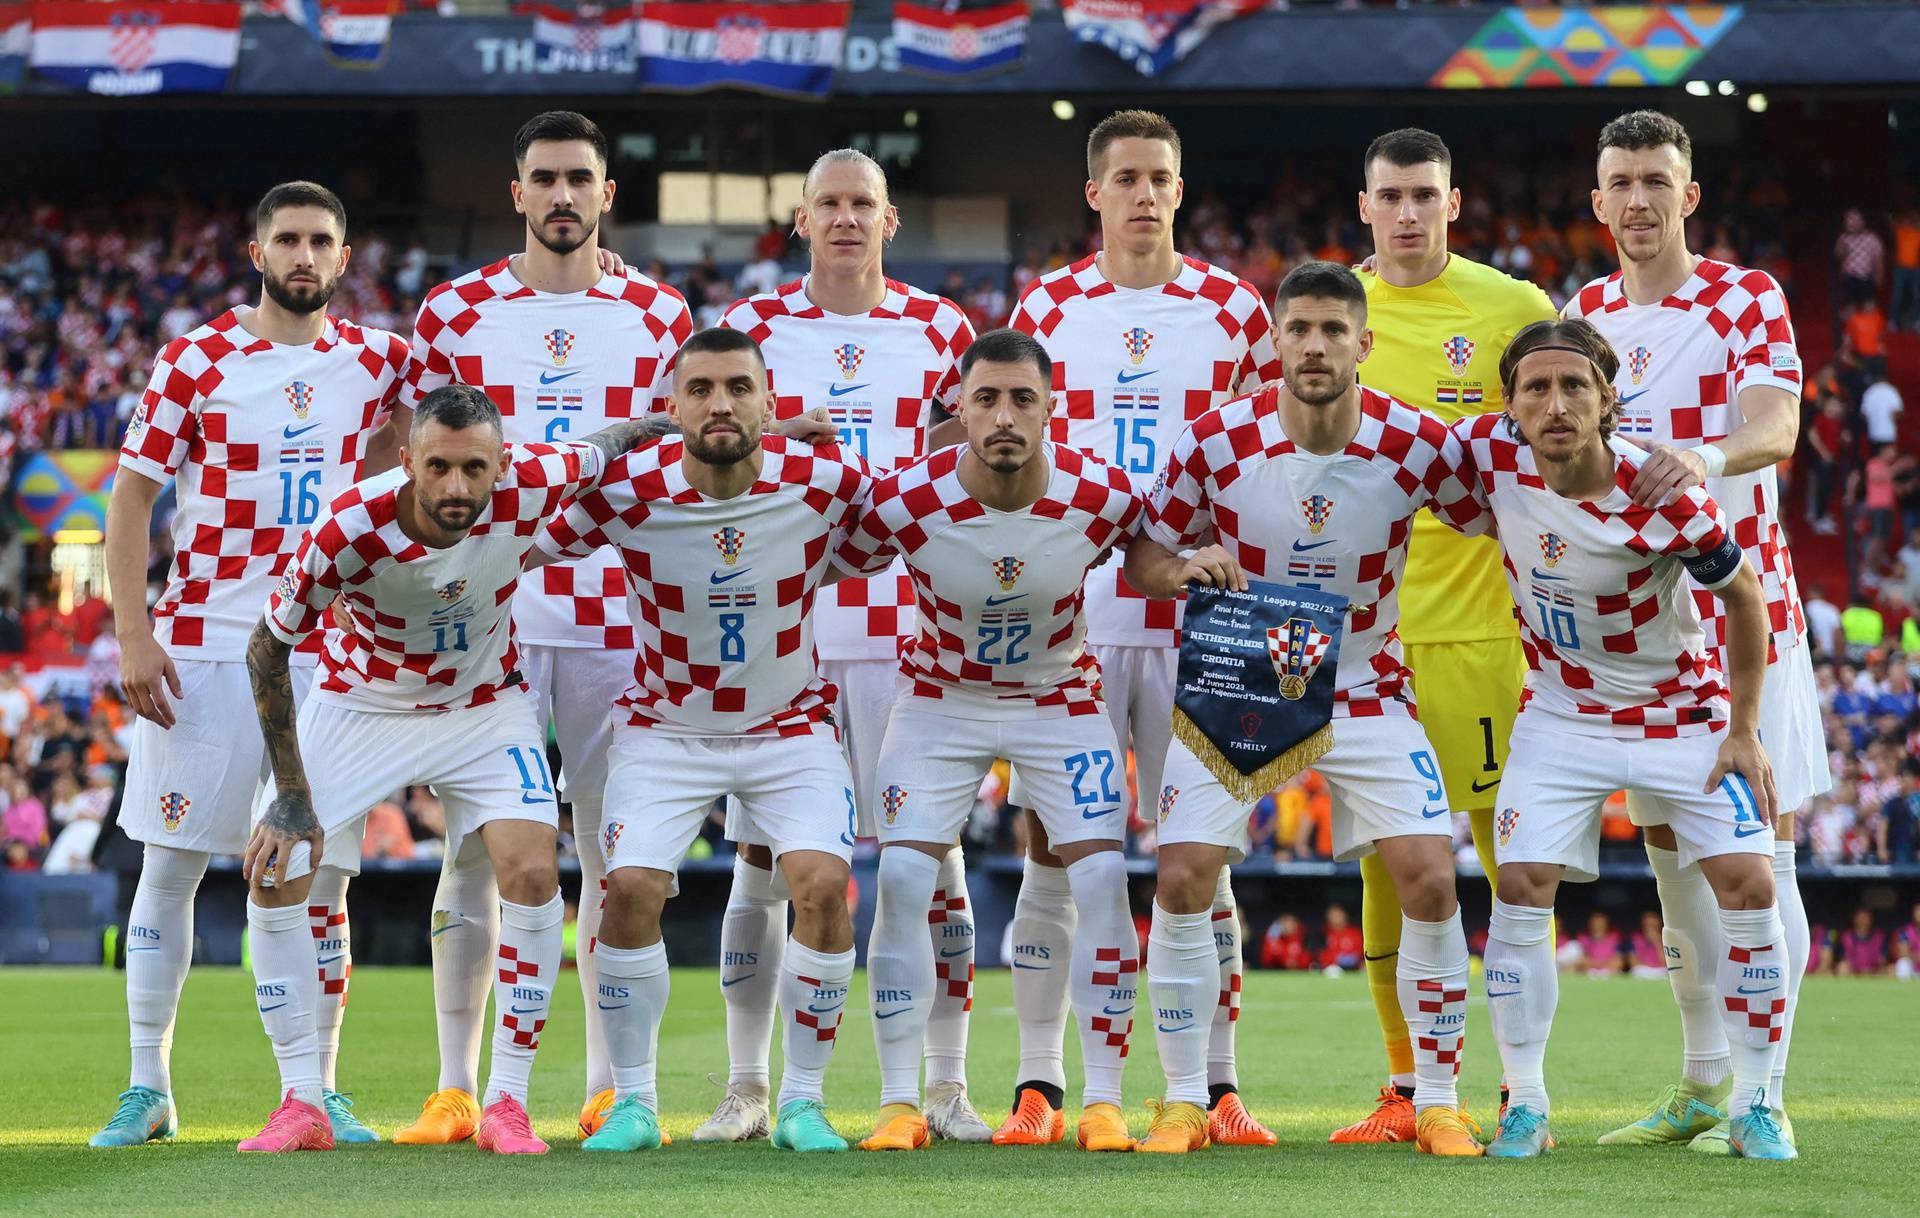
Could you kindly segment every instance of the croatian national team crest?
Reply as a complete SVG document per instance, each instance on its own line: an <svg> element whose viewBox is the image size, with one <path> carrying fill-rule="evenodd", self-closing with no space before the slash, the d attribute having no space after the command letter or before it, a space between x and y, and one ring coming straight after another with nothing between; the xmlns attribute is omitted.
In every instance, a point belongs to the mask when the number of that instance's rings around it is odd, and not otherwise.
<svg viewBox="0 0 1920 1218"><path fill-rule="evenodd" d="M1024 562L1013 556L1003 556L992 561L992 569L1002 591L1010 591L1015 585L1024 568Z"/></svg>
<svg viewBox="0 0 1920 1218"><path fill-rule="evenodd" d="M444 602L450 605L457 601L464 595L468 585L465 579L455 579L435 589L436 595Z"/></svg>
<svg viewBox="0 0 1920 1218"><path fill-rule="evenodd" d="M574 336L568 330L556 328L543 336L544 347L556 367L564 366L570 356L574 343Z"/></svg>
<svg viewBox="0 0 1920 1218"><path fill-rule="evenodd" d="M894 825L907 800L907 793L899 785L889 785L882 794L883 818L886 825L890 826Z"/></svg>
<svg viewBox="0 0 1920 1218"><path fill-rule="evenodd" d="M1539 534L1539 546L1545 565L1549 568L1555 567L1566 552L1566 542L1551 531Z"/></svg>
<svg viewBox="0 0 1920 1218"><path fill-rule="evenodd" d="M299 568L290 566L284 574L277 588L277 595L282 602L294 600L297 590Z"/></svg>
<svg viewBox="0 0 1920 1218"><path fill-rule="evenodd" d="M108 58L123 73L138 72L146 68L154 53L162 20L158 13L139 11L113 13L109 22Z"/></svg>
<svg viewBox="0 0 1920 1218"><path fill-rule="evenodd" d="M1628 355L1627 362L1633 385L1639 386L1650 364L1652 354L1645 346L1636 346Z"/></svg>
<svg viewBox="0 0 1920 1218"><path fill-rule="evenodd" d="M1311 534L1318 535L1322 532L1335 506L1335 502L1323 495L1317 493L1299 502Z"/></svg>
<svg viewBox="0 0 1920 1218"><path fill-rule="evenodd" d="M1179 789L1171 785L1167 785L1162 788L1159 798L1158 809L1158 820L1162 825L1168 820L1175 806L1179 793Z"/></svg>
<svg viewBox="0 0 1920 1218"><path fill-rule="evenodd" d="M1135 326L1123 332L1122 336L1131 364L1136 367L1142 364L1154 339L1153 335L1143 327Z"/></svg>
<svg viewBox="0 0 1920 1218"><path fill-rule="evenodd" d="M1333 638L1315 628L1311 618L1293 616L1280 626L1269 628L1266 633L1269 655L1279 680L1279 691L1282 697L1290 701L1297 701L1304 697L1309 683L1318 669Z"/></svg>
<svg viewBox="0 0 1920 1218"><path fill-rule="evenodd" d="M611 821L605 824L603 828L603 853L606 858L611 859L623 829L623 822Z"/></svg>
<svg viewBox="0 0 1920 1218"><path fill-rule="evenodd" d="M283 391L291 405L298 420L304 420L308 417L312 404L313 386L303 381L297 380L285 386Z"/></svg>
<svg viewBox="0 0 1920 1218"><path fill-rule="evenodd" d="M746 534L735 526L728 525L711 535L726 566L734 566L743 550Z"/></svg>
<svg viewBox="0 0 1920 1218"><path fill-rule="evenodd" d="M180 792L170 791L160 797L159 806L166 831L177 832L180 828L185 816L191 805L191 800Z"/></svg>
<svg viewBox="0 0 1920 1218"><path fill-rule="evenodd" d="M756 17L722 18L715 26L715 56L722 62L731 65L745 64L759 57L759 49L766 30L764 23Z"/></svg>
<svg viewBox="0 0 1920 1218"><path fill-rule="evenodd" d="M1472 359L1476 348L1475 342L1462 335L1455 335L1445 341L1442 345L1443 352L1447 359L1453 375L1457 377L1463 375Z"/></svg>
<svg viewBox="0 0 1920 1218"><path fill-rule="evenodd" d="M833 354L842 380L851 380L857 373L866 351L850 341L833 348Z"/></svg>
<svg viewBox="0 0 1920 1218"><path fill-rule="evenodd" d="M1508 845L1519 820L1519 812L1510 806L1501 810L1497 818L1497 840L1500 847Z"/></svg>

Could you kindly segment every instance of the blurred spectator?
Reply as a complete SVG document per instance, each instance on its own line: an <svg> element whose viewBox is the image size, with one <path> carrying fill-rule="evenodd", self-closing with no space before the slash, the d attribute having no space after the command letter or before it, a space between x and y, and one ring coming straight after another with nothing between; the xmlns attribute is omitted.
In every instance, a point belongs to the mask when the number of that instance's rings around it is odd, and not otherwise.
<svg viewBox="0 0 1920 1218"><path fill-rule="evenodd" d="M1840 634L1841 611L1827 599L1823 588L1818 585L1808 585L1803 607L1807 623L1812 658L1816 661L1830 659L1843 644Z"/></svg>
<svg viewBox="0 0 1920 1218"><path fill-rule="evenodd" d="M1887 319L1875 298L1869 297L1859 303L1848 307L1844 314L1844 350L1857 360L1859 386L1854 391L1855 400L1861 400L1864 386L1885 374L1887 356L1886 343Z"/></svg>
<svg viewBox="0 0 1920 1218"><path fill-rule="evenodd" d="M1891 301L1889 309L1889 323L1892 328L1920 331L1920 211L1909 205L1895 216L1892 227L1894 248Z"/></svg>
<svg viewBox="0 0 1920 1218"><path fill-rule="evenodd" d="M1561 949L1561 969L1568 972L1583 971L1590 977L1603 978L1617 975L1623 971L1623 943L1620 934L1614 930L1607 915L1596 910L1589 915L1586 930Z"/></svg>
<svg viewBox="0 0 1920 1218"><path fill-rule="evenodd" d="M1646 911L1642 916L1640 927L1633 934L1630 944L1631 976L1646 980L1666 980L1669 974L1663 939L1663 928L1660 916L1656 911Z"/></svg>
<svg viewBox="0 0 1920 1218"><path fill-rule="evenodd" d="M0 796L5 802L5 813L0 815L0 841L23 844L31 856L36 857L49 843L50 828L45 807L32 793L26 782L10 767L0 767Z"/></svg>
<svg viewBox="0 0 1920 1218"><path fill-rule="evenodd" d="M1883 645L1885 641L1885 619L1878 609L1866 604L1853 604L1841 613L1841 625L1847 659L1857 663L1865 660L1869 653Z"/></svg>
<svg viewBox="0 0 1920 1218"><path fill-rule="evenodd" d="M1855 909L1851 924L1839 937L1834 973L1845 976L1877 976L1885 971L1888 961L1888 937L1885 931L1875 927L1871 911L1863 906Z"/></svg>
<svg viewBox="0 0 1920 1218"><path fill-rule="evenodd" d="M390 800L382 800L369 811L362 848L363 859L402 861L412 859L415 854L414 839L406 815L399 805Z"/></svg>
<svg viewBox="0 0 1920 1218"><path fill-rule="evenodd" d="M1842 778L1836 782L1832 791L1815 803L1815 811L1809 826L1809 843L1815 863L1830 866L1844 861L1845 835L1854 822L1855 784Z"/></svg>
<svg viewBox="0 0 1920 1218"><path fill-rule="evenodd" d="M1817 533L1831 534L1839 531L1831 513L1833 493L1840 485L1852 441L1845 402L1838 395L1825 398L1807 433L1809 456L1807 463L1808 484L1805 509L1807 519Z"/></svg>
<svg viewBox="0 0 1920 1218"><path fill-rule="evenodd" d="M11 655L21 653L25 648L25 638L20 616L16 606L16 595L13 589L0 589L0 655ZM6 462L0 461L0 469L4 468Z"/></svg>
<svg viewBox="0 0 1920 1218"><path fill-rule="evenodd" d="M1306 970L1314 967L1314 959L1306 941L1305 930L1297 917L1291 914L1282 914L1271 923L1263 937L1260 952L1260 967L1271 969Z"/></svg>
<svg viewBox="0 0 1920 1218"><path fill-rule="evenodd" d="M1869 443L1874 447L1895 445L1898 439L1898 417L1903 409L1903 400L1897 388L1887 380L1882 369L1882 375L1869 384L1862 396L1860 409L1865 421Z"/></svg>
<svg viewBox="0 0 1920 1218"><path fill-rule="evenodd" d="M1364 963L1364 944L1360 928L1351 924L1344 906L1334 904L1326 909L1323 947L1318 957L1318 964L1322 969L1332 971L1351 971L1361 968Z"/></svg>
<svg viewBox="0 0 1920 1218"><path fill-rule="evenodd" d="M1920 902L1916 902L1911 911L1911 918L1897 933L1894 940L1895 974L1900 980L1909 981L1915 978L1916 966L1920 966Z"/></svg>
<svg viewBox="0 0 1920 1218"><path fill-rule="evenodd" d="M1876 566L1889 555L1897 502L1894 485L1894 461L1897 454L1893 445L1888 443L1874 451L1862 470L1853 476L1857 486L1850 491L1849 499L1860 503L1865 510L1870 540L1867 565Z"/></svg>
<svg viewBox="0 0 1920 1218"><path fill-rule="evenodd" d="M1880 237L1867 224L1863 212L1858 208L1850 208L1844 213L1841 233L1835 242L1834 253L1839 269L1842 300L1856 303L1874 298L1885 276L1885 249Z"/></svg>
<svg viewBox="0 0 1920 1218"><path fill-rule="evenodd" d="M1916 830L1920 823L1920 762L1908 755L1901 763L1898 792L1883 805L1879 821L1879 838L1875 848L1878 861L1885 863L1903 863L1915 861Z"/></svg>

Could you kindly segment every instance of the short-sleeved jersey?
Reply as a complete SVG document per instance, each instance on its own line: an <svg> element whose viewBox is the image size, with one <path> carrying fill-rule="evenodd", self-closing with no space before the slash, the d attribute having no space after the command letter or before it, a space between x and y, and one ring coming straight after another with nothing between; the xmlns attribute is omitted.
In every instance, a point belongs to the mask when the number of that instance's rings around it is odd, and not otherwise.
<svg viewBox="0 0 1920 1218"><path fill-rule="evenodd" d="M156 637L170 657L240 662L275 579L282 574L301 534L332 498L352 483L371 434L385 424L405 372L405 339L327 316L320 340L310 345L279 345L249 334L231 310L168 344L159 356L119 454L119 466L161 483L177 478L177 506L172 528L175 557L153 614Z"/></svg>
<svg viewBox="0 0 1920 1218"><path fill-rule="evenodd" d="M734 302L719 324L748 333L761 345L776 400L776 417L785 420L822 407L839 429L841 446L858 453L875 473L896 469L924 453L933 405L950 411L959 388L958 362L975 335L963 311L953 302L889 279L883 301L867 314L847 315L829 313L808 299L806 277L771 292ZM903 565L868 579L843 579L821 595L815 618L815 638L820 658L831 660L894 660L911 623L912 592Z"/></svg>
<svg viewBox="0 0 1920 1218"><path fill-rule="evenodd" d="M510 616L523 561L541 527L568 497L593 484L603 466L599 449L587 444L511 445L506 474L468 535L450 547L431 548L407 536L397 521L398 494L409 481L400 468L358 483L336 498L302 537L293 562L271 596L265 621L276 636L294 645L320 628L337 596L345 608L346 627L330 633L313 696L358 708L386 711L440 711L483 705L524 686Z"/></svg>
<svg viewBox="0 0 1920 1218"><path fill-rule="evenodd" d="M1349 600L1336 677L1334 718L1412 713L1413 700L1398 638L1399 600L1414 515L1428 507L1460 530L1484 531L1489 520L1460 477L1460 445L1439 419L1375 391L1362 389L1359 429L1341 452L1321 456L1299 448L1286 436L1278 406L1279 387L1271 386L1202 415L1175 443L1164 478L1150 498L1145 532L1176 551L1212 542L1228 549L1252 579L1340 594Z"/></svg>
<svg viewBox="0 0 1920 1218"><path fill-rule="evenodd" d="M835 556L849 572L883 569L898 556L905 561L917 596L917 633L901 653L901 667L915 697L935 700L957 717L999 719L1100 713L1098 662L1085 646L1084 593L1089 573L1114 546L1136 534L1145 505L1126 473L1060 444L1044 443L1039 456L1050 468L1047 489L1034 504L1014 512L983 506L960 482L961 447L948 448L878 479Z"/></svg>
<svg viewBox="0 0 1920 1218"><path fill-rule="evenodd" d="M1686 447L1718 442L1742 425L1739 392L1752 386L1773 386L1800 397L1803 371L1784 294L1768 273L1702 258L1685 284L1660 302L1637 306L1627 299L1620 272L1587 284L1567 305L1566 316L1586 318L1606 337L1620 358L1615 383L1623 404L1620 433L1637 440ZM1779 490L1774 468L1709 479L1704 488L1728 515L1734 538L1754 563L1768 606L1772 657L1805 641L1806 627L1789 548L1779 520ZM1724 615L1717 598L1696 587L1695 598L1711 649L1723 650Z"/></svg>
<svg viewBox="0 0 1920 1218"><path fill-rule="evenodd" d="M1368 271L1359 274L1368 295L1368 323L1374 334L1373 350L1357 371L1361 382L1448 421L1505 409L1497 365L1514 335L1527 324L1555 317L1553 304L1538 286L1454 254L1437 277L1414 287L1396 287ZM1495 542L1456 534L1428 513L1416 518L1402 601L1402 638L1411 645L1513 638L1515 627Z"/></svg>
<svg viewBox="0 0 1920 1218"><path fill-rule="evenodd" d="M417 320L403 404L414 407L429 391L452 382L482 388L501 410L505 437L511 443L567 441L598 431L613 422L666 410L674 354L692 331L692 317L681 294L634 271L606 276L583 293L542 293L520 282L505 259L434 288L423 301ZM522 643L630 650L635 642L620 572L608 554L575 563L553 565L526 574L517 603L517 629Z"/></svg>
<svg viewBox="0 0 1920 1218"><path fill-rule="evenodd" d="M1566 720L1569 730L1590 735L1661 738L1721 731L1729 711L1720 662L1705 646L1699 616L1681 586L1689 573L1707 587L1722 588L1736 577L1744 559L1718 508L1702 488L1693 488L1666 508L1637 508L1626 493L1645 454L1615 436L1609 443L1616 460L1615 488L1597 501L1571 500L1549 489L1539 475L1531 448L1512 438L1505 419L1489 416L1453 424L1468 461L1467 477L1477 500L1493 514L1530 671L1522 705Z"/></svg>
<svg viewBox="0 0 1920 1218"><path fill-rule="evenodd" d="M544 530L538 544L551 556L573 559L601 547L612 547L638 606L638 649L633 682L614 704L629 724L691 736L727 736L764 732L790 736L829 730L836 689L819 675L812 635L815 592L828 569L830 542L871 484L861 461L836 446L817 446L765 435L760 476L745 492L729 500L710 500L689 483L682 462L684 443L673 437L613 461L600 487L582 496Z"/></svg>
<svg viewBox="0 0 1920 1218"><path fill-rule="evenodd" d="M1036 279L1023 294L1008 324L1039 338L1053 361L1052 438L1124 470L1144 492L1166 463L1168 450L1184 424L1280 375L1269 308L1255 287L1221 268L1185 257L1173 281L1147 289L1122 288L1107 280L1092 256ZM1091 578L1087 598L1088 639L1095 646L1172 646L1176 644L1181 602L1148 600L1129 586L1117 564Z"/></svg>

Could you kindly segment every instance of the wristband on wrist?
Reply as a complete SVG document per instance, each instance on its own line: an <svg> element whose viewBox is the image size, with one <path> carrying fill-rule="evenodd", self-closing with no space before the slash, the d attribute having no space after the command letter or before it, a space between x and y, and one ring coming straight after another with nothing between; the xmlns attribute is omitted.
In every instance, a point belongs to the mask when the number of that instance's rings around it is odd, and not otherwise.
<svg viewBox="0 0 1920 1218"><path fill-rule="evenodd" d="M1713 478L1723 475L1727 462L1727 457L1724 451L1715 444L1702 444L1690 450L1704 461L1706 470L1706 477Z"/></svg>

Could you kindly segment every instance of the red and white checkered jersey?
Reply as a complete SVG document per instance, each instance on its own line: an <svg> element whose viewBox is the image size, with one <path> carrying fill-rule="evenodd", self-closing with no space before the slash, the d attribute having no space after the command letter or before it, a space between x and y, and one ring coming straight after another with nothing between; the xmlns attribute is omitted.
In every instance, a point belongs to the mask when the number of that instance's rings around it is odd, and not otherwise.
<svg viewBox="0 0 1920 1218"><path fill-rule="evenodd" d="M1486 415L1458 420L1452 429L1463 447L1475 496L1494 516L1530 671L1521 705L1564 719L1570 731L1591 735L1660 739L1724 729L1729 711L1720 662L1705 646L1699 615L1682 587L1690 572L1703 585L1719 589L1735 578L1744 559L1718 507L1703 488L1692 488L1665 509L1637 508L1626 492L1646 454L1616 436L1610 443L1617 460L1616 487L1598 501L1569 500L1545 486L1530 448L1512 437L1504 415Z"/></svg>
<svg viewBox="0 0 1920 1218"><path fill-rule="evenodd" d="M1092 256L1035 280L1023 294L1008 324L1040 339L1054 362L1052 437L1129 473L1143 493L1166 463L1168 450L1184 424L1280 376L1269 307L1254 287L1226 270L1185 257L1174 280L1149 289L1124 289L1107 280ZM1174 647L1180 618L1180 601L1149 601L1127 585L1117 563L1092 579L1087 598L1089 642L1093 645Z"/></svg>
<svg viewBox="0 0 1920 1218"><path fill-rule="evenodd" d="M483 389L501 410L505 437L511 443L562 441L590 434L618 421L666 410L673 358L694 327L686 302L676 290L629 269L624 276L606 276L583 293L542 293L520 282L505 259L432 289L419 310L403 402L411 408L434 389L454 381ZM595 555L580 563L556 564L526 574L517 601L517 630L522 643L626 650L635 645L622 579L611 555Z"/></svg>
<svg viewBox="0 0 1920 1218"><path fill-rule="evenodd" d="M795 736L828 729L837 690L819 675L811 633L814 593L827 572L830 538L843 526L871 482L856 454L764 435L761 474L748 490L729 500L709 500L689 483L682 462L684 442L673 437L616 459L598 488L579 497L541 535L538 543L547 554L573 559L603 546L614 549L638 606L638 656L632 685L615 702L631 724L692 736L726 736L763 732Z"/></svg>
<svg viewBox="0 0 1920 1218"><path fill-rule="evenodd" d="M1413 517L1424 506L1461 532L1484 532L1489 520L1460 477L1461 447L1438 417L1362 386L1359 429L1342 452L1322 456L1298 448L1285 434L1279 411L1279 387L1272 386L1203 414L1175 441L1163 481L1151 494L1145 532L1175 551L1215 542L1229 550L1252 579L1337 593L1349 599L1336 676L1334 718L1413 713L1413 696L1398 639L1399 597Z"/></svg>
<svg viewBox="0 0 1920 1218"><path fill-rule="evenodd" d="M962 310L953 302L888 279L885 298L870 312L854 315L830 314L807 298L805 278L732 304L719 324L749 333L761 346L776 399L776 418L787 419L823 407L840 431L842 445L860 454L875 472L895 469L923 454L932 405L950 410L959 387L959 361L975 335ZM844 579L823 593L815 613L815 640L822 660L895 660L911 622L912 593L903 564L869 579Z"/></svg>
<svg viewBox="0 0 1920 1218"><path fill-rule="evenodd" d="M950 447L878 479L835 555L837 563L851 572L881 569L897 556L905 559L917 596L918 631L901 653L901 667L916 697L938 700L954 715L971 718L1049 717L1103 712L1098 662L1085 646L1084 594L1089 574L1112 550L1138 532L1145 502L1125 473L1063 445L1044 443L1040 455L1051 471L1046 491L1033 505L1015 512L985 507L964 488L958 473L964 447Z"/></svg>
<svg viewBox="0 0 1920 1218"><path fill-rule="evenodd" d="M1587 285L1566 305L1565 316L1588 319L1611 342L1620 360L1615 384L1624 404L1620 433L1637 440L1690 447L1722 440L1742 423L1738 394L1749 386L1776 386L1799 398L1804 374L1784 294L1767 273L1703 258L1682 288L1657 303L1636 306L1627 299L1619 271ZM1804 642L1806 625L1786 536L1781 526L1776 472L1771 468L1707 480L1706 489L1728 514L1734 539L1753 560L1768 605L1771 635L1770 657ZM1695 599L1712 650L1723 650L1724 614L1717 597L1695 587Z"/></svg>
<svg viewBox="0 0 1920 1218"><path fill-rule="evenodd" d="M339 496L303 535L292 564L271 596L265 621L281 640L296 644L323 626L336 595L344 605L347 627L329 634L314 696L364 710L436 711L483 705L514 689L524 690L510 615L523 561L540 529L567 498L594 484L604 465L599 450L590 444L530 444L510 446L507 472L467 537L447 548L431 548L406 536L397 520L397 495L410 481L401 468L358 483Z"/></svg>
<svg viewBox="0 0 1920 1218"><path fill-rule="evenodd" d="M171 657L240 662L275 579L282 574L305 526L313 522L325 504L352 483L371 434L385 424L405 372L407 342L398 335L327 317L320 340L310 345L280 345L250 335L231 310L169 343L158 357L119 454L119 466L161 483L177 478L177 507L172 527L175 556L162 594L153 611L156 638Z"/></svg>

